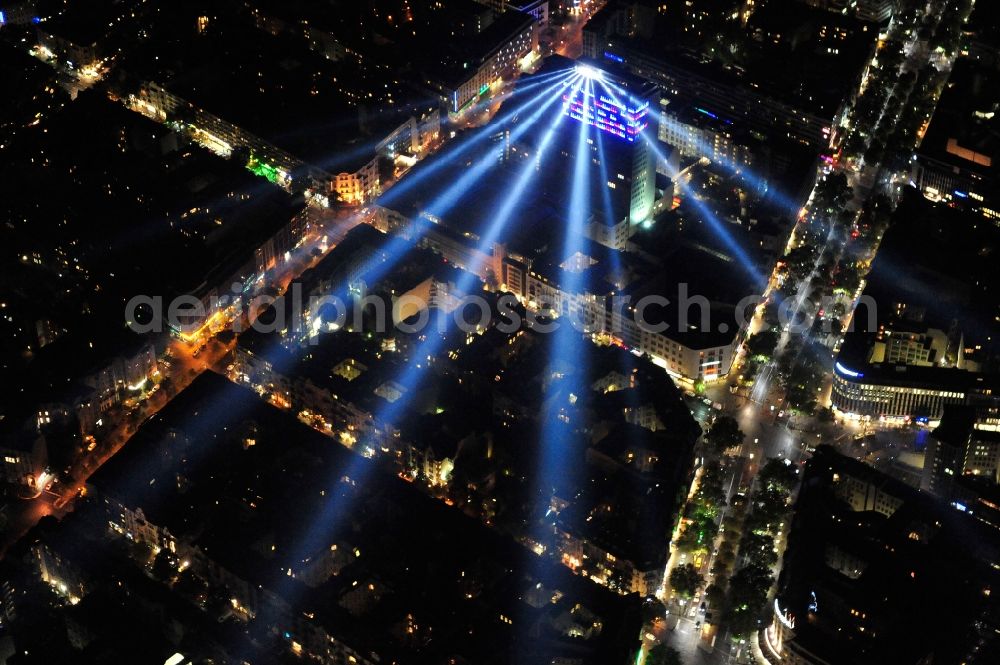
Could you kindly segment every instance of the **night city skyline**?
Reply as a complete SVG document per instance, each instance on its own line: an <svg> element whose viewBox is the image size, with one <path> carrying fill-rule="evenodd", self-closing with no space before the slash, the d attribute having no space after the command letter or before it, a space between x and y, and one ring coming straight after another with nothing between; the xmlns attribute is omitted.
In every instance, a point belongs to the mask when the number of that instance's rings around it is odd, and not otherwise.
<svg viewBox="0 0 1000 665"><path fill-rule="evenodd" d="M1000 188L1000 27L984 0L93 0L0 0L0 71L7 90L0 108L0 664L287 665L968 665L996 663L1000 645Z"/></svg>

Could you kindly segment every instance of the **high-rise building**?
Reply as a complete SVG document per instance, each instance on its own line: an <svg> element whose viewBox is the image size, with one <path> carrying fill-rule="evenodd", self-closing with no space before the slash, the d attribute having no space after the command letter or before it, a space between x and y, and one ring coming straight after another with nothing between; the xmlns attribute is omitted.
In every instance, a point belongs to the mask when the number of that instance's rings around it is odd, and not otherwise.
<svg viewBox="0 0 1000 665"><path fill-rule="evenodd" d="M950 501L956 497L955 483L958 478L965 475L982 476L996 484L1000 473L1000 413L995 409L955 405L946 408L940 424L929 437L924 460L924 472L920 488Z"/></svg>
<svg viewBox="0 0 1000 665"><path fill-rule="evenodd" d="M648 141L655 140L655 129L646 134L649 123L650 101L655 96L656 86L582 60L575 68L584 76L585 84L578 86L568 84L564 97L564 113L573 120L593 127L600 131L599 140L588 139L587 145L592 154L591 165L600 175L600 186L609 188L611 198L620 205L612 206L612 210L628 210L626 219L603 220L606 225L614 226L625 220L628 229L650 218L655 196L655 182L656 162L655 155ZM565 132L565 138L575 142L575 132ZM575 155L576 146L566 154ZM620 249L620 242L609 245ZM605 244L599 237L594 239Z"/></svg>

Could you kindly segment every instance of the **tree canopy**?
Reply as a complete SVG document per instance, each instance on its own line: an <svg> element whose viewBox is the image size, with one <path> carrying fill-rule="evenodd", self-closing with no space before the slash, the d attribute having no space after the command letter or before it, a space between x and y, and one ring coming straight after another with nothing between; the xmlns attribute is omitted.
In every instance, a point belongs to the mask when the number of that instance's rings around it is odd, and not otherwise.
<svg viewBox="0 0 1000 665"><path fill-rule="evenodd" d="M720 452L742 443L745 437L744 433L740 430L738 424L735 419L730 416L720 415L713 423L706 437L709 444L715 449Z"/></svg>
<svg viewBox="0 0 1000 665"><path fill-rule="evenodd" d="M778 336L777 332L770 330L763 330L747 338L746 344L747 351L750 356L759 356L772 357L778 342Z"/></svg>
<svg viewBox="0 0 1000 665"><path fill-rule="evenodd" d="M689 562L675 567L670 573L669 580L671 587L675 593L685 598L691 598L700 586L704 583L704 579L695 566Z"/></svg>
<svg viewBox="0 0 1000 665"><path fill-rule="evenodd" d="M648 653L645 661L647 665L682 665L682 663L679 652L672 648L662 644L658 644L650 649Z"/></svg>

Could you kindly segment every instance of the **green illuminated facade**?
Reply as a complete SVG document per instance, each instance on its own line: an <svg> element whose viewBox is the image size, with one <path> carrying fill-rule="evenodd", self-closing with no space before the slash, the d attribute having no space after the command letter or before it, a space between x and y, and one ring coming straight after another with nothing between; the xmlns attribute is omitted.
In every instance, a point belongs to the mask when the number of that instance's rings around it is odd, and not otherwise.
<svg viewBox="0 0 1000 665"><path fill-rule="evenodd" d="M251 172L258 176L266 178L270 182L281 185L283 181L282 173L276 168L264 162L260 161L253 154L246 165Z"/></svg>

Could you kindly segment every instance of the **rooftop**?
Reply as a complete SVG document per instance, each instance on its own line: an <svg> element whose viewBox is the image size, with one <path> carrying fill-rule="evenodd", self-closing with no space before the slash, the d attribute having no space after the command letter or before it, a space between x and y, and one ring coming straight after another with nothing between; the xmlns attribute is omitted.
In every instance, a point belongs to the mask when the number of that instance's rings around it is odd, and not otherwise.
<svg viewBox="0 0 1000 665"><path fill-rule="evenodd" d="M14 167L4 170L4 180L23 195L5 198L0 206L3 244L21 260L7 262L2 300L14 310L23 302L31 329L31 356L17 355L16 367L31 368L17 385L22 390L37 382L54 399L51 389L96 366L137 338L124 327L125 304L136 295L162 296L165 300L197 290L212 279L220 281L251 259L256 248L290 221L303 206L282 190L254 176L243 167L187 143L168 129L107 99L100 91L83 91L74 102L23 131L5 151ZM72 332L42 349L34 329L37 321L49 322L54 331Z"/></svg>
<svg viewBox="0 0 1000 665"><path fill-rule="evenodd" d="M965 58L960 58L956 63L921 144L918 153L973 172L988 180L981 195L991 194L988 182L995 182L997 175L997 164L1000 159L1000 117L996 117L1000 109L1000 72Z"/></svg>
<svg viewBox="0 0 1000 665"><path fill-rule="evenodd" d="M389 101L360 90L355 84L360 76L348 65L339 65L308 49L305 43L291 33L272 35L230 18L214 18L203 33L196 33L193 19L185 32L168 31L169 23L164 19L165 38L153 40L133 51L126 59L125 68L132 79L154 81L180 97L262 139L301 160L331 173L352 172L374 158L376 144L409 116L418 95L405 93L405 87L386 84ZM434 103L425 96L424 101L432 107Z"/></svg>
<svg viewBox="0 0 1000 665"><path fill-rule="evenodd" d="M865 294L873 298L878 309L877 318L880 324L888 324L894 319L910 320L919 325L947 330L956 322L966 337L967 346L989 343L996 336L997 324L995 319L1000 303L1000 285L995 268L996 257L1000 249L1000 228L985 222L978 214L931 202L911 190L902 200L883 239L867 280ZM867 315L864 308L858 308L859 327Z"/></svg>
<svg viewBox="0 0 1000 665"><path fill-rule="evenodd" d="M916 663L928 658L970 662L971 645L978 644L982 654L994 650L996 600L983 590L997 586L996 562L1000 559L1000 543L995 531L966 514L823 445L808 464L790 531L779 588L780 608L795 616L794 643L829 662L876 663ZM836 494L853 478L873 484L903 502L888 518L877 512L855 512ZM923 610L927 602L944 603L956 609L945 616L931 616ZM954 639L955 635L969 635L969 639Z"/></svg>
<svg viewBox="0 0 1000 665"><path fill-rule="evenodd" d="M633 601L613 595L559 569L546 569L546 583L563 593L562 601L534 606L523 601L534 584L523 567L527 552L505 537L491 531L358 457L228 381L210 373L203 375L138 432L127 447L91 478L101 492L142 508L151 522L168 526L175 535L190 538L219 563L240 576L271 589L303 611L315 612L317 619L353 647L389 658L406 655L423 664L454 656L485 664L502 662L539 663L571 651L585 663L615 662L630 650L635 636L626 629ZM354 552L340 572L310 587L286 574L288 567L300 572L304 564L299 557L316 557L333 545ZM587 640L569 640L548 628L550 618L580 603L601 618L601 632ZM377 579L380 592L355 605L343 603L357 582ZM429 637L416 645L395 629L409 615ZM331 530L316 527L345 519L351 528ZM541 641L519 631L533 625L542 628ZM512 627L497 618L497 611L515 619ZM315 515L329 517L320 524ZM345 475L360 482L344 482Z"/></svg>
<svg viewBox="0 0 1000 665"><path fill-rule="evenodd" d="M732 52L704 54L684 48L682 40L667 36L681 27L663 20L650 39L615 37L611 50L615 56L625 56L630 51L721 84L734 87L765 99L779 101L820 117L831 119L857 84L863 67L869 59L877 37L877 28L852 18L794 2L764 4L755 10L745 32L729 39L737 43ZM795 35L789 35L784 27L791 24L796 28ZM715 40L707 39L698 47L717 44Z"/></svg>

